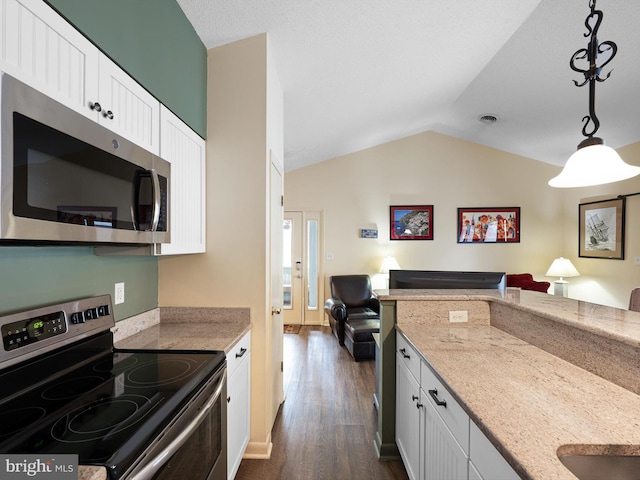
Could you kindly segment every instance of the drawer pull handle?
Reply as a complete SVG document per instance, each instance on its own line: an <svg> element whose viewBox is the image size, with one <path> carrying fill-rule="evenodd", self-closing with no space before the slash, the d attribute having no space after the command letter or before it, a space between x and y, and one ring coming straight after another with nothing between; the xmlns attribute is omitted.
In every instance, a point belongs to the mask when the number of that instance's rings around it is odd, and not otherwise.
<svg viewBox="0 0 640 480"><path fill-rule="evenodd" d="M402 348L399 350L403 357L409 359L411 358L409 354L408 356L406 353L406 349L404 348Z"/></svg>
<svg viewBox="0 0 640 480"><path fill-rule="evenodd" d="M447 405L446 400L441 400L437 397L438 393L437 389L432 389L434 390L428 390L428 392L432 398L438 406L443 406L446 408Z"/></svg>
<svg viewBox="0 0 640 480"><path fill-rule="evenodd" d="M247 351L247 349L245 348L241 348L240 351L240 353L236 353L235 356L236 358L240 358L240 357L244 356L244 355Z"/></svg>

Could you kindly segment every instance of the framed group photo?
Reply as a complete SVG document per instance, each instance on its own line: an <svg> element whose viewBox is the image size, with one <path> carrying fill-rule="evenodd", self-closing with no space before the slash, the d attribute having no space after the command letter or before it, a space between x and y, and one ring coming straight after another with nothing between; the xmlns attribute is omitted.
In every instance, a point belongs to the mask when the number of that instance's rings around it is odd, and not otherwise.
<svg viewBox="0 0 640 480"><path fill-rule="evenodd" d="M613 199L579 204L579 257L600 258L624 260L624 233L625 211L625 197Z"/></svg>
<svg viewBox="0 0 640 480"><path fill-rule="evenodd" d="M413 205L409 206L390 206L390 240L433 240L433 205Z"/></svg>
<svg viewBox="0 0 640 480"><path fill-rule="evenodd" d="M458 243L516 243L520 242L520 207L501 207L497 208L458 208Z"/></svg>

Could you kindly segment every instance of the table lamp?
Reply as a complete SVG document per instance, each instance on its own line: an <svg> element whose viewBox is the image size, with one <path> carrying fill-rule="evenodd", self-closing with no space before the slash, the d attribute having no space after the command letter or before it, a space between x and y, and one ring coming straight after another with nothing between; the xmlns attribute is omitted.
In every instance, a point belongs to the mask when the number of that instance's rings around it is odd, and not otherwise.
<svg viewBox="0 0 640 480"><path fill-rule="evenodd" d="M379 272L382 274L386 275L386 288L388 288L389 278L389 270L397 270L401 269L401 268L394 256L386 256L383 260Z"/></svg>
<svg viewBox="0 0 640 480"><path fill-rule="evenodd" d="M579 276L580 274L569 259L563 257L559 257L554 260L545 275L551 277L560 277L560 279L554 282L554 295L566 297L568 296L568 283L563 277L572 277Z"/></svg>

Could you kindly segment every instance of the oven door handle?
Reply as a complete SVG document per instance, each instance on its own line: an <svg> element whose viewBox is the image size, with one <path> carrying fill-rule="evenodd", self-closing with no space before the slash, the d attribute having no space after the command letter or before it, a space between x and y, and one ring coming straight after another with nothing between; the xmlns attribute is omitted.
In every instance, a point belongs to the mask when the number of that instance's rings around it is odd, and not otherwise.
<svg viewBox="0 0 640 480"><path fill-rule="evenodd" d="M161 452L155 457L142 469L129 478L129 480L150 480L179 449L188 439L191 435L200 425L220 397L226 378L226 366L223 373L220 378L220 382L210 400L200 410L196 416L182 432Z"/></svg>

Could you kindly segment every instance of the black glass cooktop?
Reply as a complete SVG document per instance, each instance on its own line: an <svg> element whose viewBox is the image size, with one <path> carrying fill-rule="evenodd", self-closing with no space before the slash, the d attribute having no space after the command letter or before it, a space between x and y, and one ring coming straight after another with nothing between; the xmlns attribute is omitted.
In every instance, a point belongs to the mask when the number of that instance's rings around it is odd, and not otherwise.
<svg viewBox="0 0 640 480"><path fill-rule="evenodd" d="M74 453L79 455L80 465L116 465L129 460L143 449L224 361L224 352L112 350L111 335L91 339L76 346L0 373L0 451L4 453Z"/></svg>

